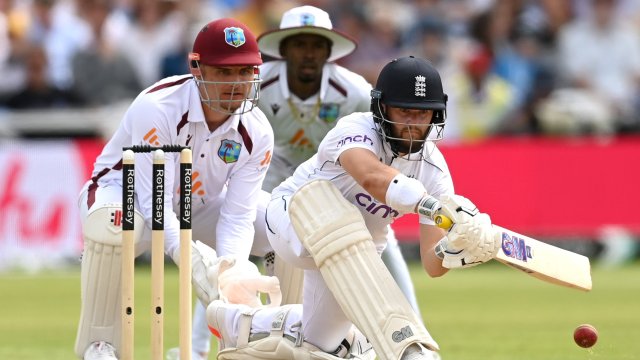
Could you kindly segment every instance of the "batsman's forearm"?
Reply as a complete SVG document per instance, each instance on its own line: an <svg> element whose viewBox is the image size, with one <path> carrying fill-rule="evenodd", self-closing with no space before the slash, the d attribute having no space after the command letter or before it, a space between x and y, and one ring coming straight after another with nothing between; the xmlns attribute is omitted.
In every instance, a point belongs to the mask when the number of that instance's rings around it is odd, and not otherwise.
<svg viewBox="0 0 640 360"><path fill-rule="evenodd" d="M434 278L439 277L447 273L450 270L442 266L442 259L439 259L435 254L434 248L429 248L423 251L421 248L421 258L422 266L429 276Z"/></svg>
<svg viewBox="0 0 640 360"><path fill-rule="evenodd" d="M442 260L435 255L434 248L438 243L446 234L443 230L433 225L421 224L420 227L420 250L422 266L430 277L438 277L444 275L449 269L442 267Z"/></svg>

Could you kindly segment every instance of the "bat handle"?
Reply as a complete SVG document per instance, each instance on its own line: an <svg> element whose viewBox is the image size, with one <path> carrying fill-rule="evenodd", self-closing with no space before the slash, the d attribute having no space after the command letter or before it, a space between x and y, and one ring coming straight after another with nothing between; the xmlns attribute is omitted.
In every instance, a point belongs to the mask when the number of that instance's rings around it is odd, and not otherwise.
<svg viewBox="0 0 640 360"><path fill-rule="evenodd" d="M445 230L449 230L453 225L453 221L445 215L440 214L435 216L434 220L437 226Z"/></svg>

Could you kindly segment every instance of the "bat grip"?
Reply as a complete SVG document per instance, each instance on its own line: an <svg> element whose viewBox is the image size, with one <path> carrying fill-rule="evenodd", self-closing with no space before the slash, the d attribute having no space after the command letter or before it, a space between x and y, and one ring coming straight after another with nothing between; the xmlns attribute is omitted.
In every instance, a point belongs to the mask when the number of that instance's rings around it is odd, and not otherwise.
<svg viewBox="0 0 640 360"><path fill-rule="evenodd" d="M440 214L435 216L434 220L437 226L445 230L449 230L453 225L453 221L445 215Z"/></svg>

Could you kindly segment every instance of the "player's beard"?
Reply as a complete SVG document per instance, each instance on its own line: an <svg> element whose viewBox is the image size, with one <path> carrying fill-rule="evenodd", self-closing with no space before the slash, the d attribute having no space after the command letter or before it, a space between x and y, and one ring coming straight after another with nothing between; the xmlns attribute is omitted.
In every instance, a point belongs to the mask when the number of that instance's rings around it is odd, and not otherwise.
<svg viewBox="0 0 640 360"><path fill-rule="evenodd" d="M302 83L312 83L318 81L322 73L314 66L300 66L297 72L297 76L298 80Z"/></svg>
<svg viewBox="0 0 640 360"><path fill-rule="evenodd" d="M317 77L304 75L302 75L298 77L298 80L302 83L306 83L304 84L311 83L312 83L316 81Z"/></svg>
<svg viewBox="0 0 640 360"><path fill-rule="evenodd" d="M404 126L399 132L400 133L393 136L403 139L401 140L396 140L396 148L398 152L403 154L414 153L420 151L424 145L424 141L426 138L429 127L427 126Z"/></svg>

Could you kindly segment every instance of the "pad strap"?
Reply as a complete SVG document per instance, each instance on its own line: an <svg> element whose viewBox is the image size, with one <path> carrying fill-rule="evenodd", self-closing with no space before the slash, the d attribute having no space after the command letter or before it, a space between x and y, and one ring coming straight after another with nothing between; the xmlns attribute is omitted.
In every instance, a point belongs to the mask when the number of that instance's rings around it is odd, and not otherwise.
<svg viewBox="0 0 640 360"><path fill-rule="evenodd" d="M250 308L250 309L243 311L240 316L238 323L238 330L237 347L242 348L247 346L249 341L252 321L254 315L258 308Z"/></svg>
<svg viewBox="0 0 640 360"><path fill-rule="evenodd" d="M276 314L272 322L271 331L270 336L284 337L284 330L287 317L292 308L292 305L286 305L281 307L280 311Z"/></svg>

